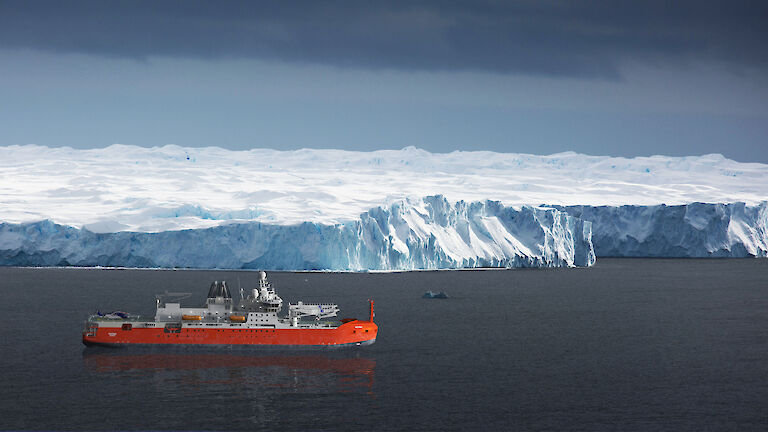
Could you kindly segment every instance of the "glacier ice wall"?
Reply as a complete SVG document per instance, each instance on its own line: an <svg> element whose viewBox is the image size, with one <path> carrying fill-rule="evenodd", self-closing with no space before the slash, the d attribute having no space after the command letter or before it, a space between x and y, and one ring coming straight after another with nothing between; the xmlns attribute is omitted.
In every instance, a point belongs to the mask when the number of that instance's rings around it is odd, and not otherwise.
<svg viewBox="0 0 768 432"><path fill-rule="evenodd" d="M592 240L596 255L603 257L768 257L768 201L751 207L741 203L717 204L698 203L670 206L663 205L645 206L579 206L557 207L580 219L592 222Z"/></svg>
<svg viewBox="0 0 768 432"><path fill-rule="evenodd" d="M135 232L98 233L45 221L20 224L0 223L0 265L35 266L75 265L90 266L219 268L248 268L290 270L395 270L494 267L535 267L588 266L594 263L595 257L591 241L591 224L557 209L523 206L517 209L493 201L449 203L443 196L431 196L421 199L406 199L369 210L353 221L334 225L311 222L289 225L266 224L254 222L222 225L210 228L149 233Z"/></svg>

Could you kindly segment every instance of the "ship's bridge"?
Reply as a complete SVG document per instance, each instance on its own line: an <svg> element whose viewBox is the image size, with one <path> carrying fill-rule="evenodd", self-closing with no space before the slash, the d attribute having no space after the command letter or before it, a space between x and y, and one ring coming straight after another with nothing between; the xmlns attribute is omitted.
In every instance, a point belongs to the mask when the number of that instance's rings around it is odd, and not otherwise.
<svg viewBox="0 0 768 432"><path fill-rule="evenodd" d="M266 278L266 272L260 272L259 286L251 291L248 297L242 299L238 309L249 312L272 313L277 314L280 310L282 306L282 301Z"/></svg>

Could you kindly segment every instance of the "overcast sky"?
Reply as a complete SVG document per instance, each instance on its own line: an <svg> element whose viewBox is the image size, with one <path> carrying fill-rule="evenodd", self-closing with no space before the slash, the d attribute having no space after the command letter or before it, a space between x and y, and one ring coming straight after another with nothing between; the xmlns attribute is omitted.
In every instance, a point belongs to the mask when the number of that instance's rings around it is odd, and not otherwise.
<svg viewBox="0 0 768 432"><path fill-rule="evenodd" d="M113 144L205 146L213 145L234 149L259 148L296 149L305 147L362 150L416 146L430 151L483 150L545 154L567 151L614 156L723 154L734 160L768 162L768 1L530 1L300 2L92 1L45 2L0 0L0 145L27 144L89 148Z"/></svg>

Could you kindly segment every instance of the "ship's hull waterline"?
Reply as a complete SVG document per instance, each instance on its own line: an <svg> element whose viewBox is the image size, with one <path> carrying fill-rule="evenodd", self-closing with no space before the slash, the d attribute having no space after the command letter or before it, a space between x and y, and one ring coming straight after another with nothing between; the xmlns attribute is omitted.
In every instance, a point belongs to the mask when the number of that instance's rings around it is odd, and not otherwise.
<svg viewBox="0 0 768 432"><path fill-rule="evenodd" d="M378 326L372 322L359 320L346 323L336 328L290 328L286 329L266 328L201 328L197 326L182 327L176 332L169 332L164 328L136 328L137 323L124 331L123 325L116 327L99 327L93 332L84 332L82 341L87 346L123 347L134 346L150 347L185 346L224 347L285 348L335 348L370 345L376 341Z"/></svg>

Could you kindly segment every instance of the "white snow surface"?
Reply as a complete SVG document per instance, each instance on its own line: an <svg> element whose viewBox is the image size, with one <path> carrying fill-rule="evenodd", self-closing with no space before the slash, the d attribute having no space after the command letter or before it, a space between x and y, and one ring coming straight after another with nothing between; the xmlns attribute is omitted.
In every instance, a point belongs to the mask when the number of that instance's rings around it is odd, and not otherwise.
<svg viewBox="0 0 768 432"><path fill-rule="evenodd" d="M369 152L306 149L291 151L263 149L232 151L216 147L186 148L173 145L151 148L115 144L103 149L83 150L28 145L0 147L0 222L23 223L44 220L101 233L125 231L152 232L208 227L251 221L283 226L306 222L331 225L355 220L368 210L415 198L441 194L450 202L494 200L517 209L524 205L652 206L661 204L676 205L696 202L719 203L743 202L750 207L768 199L768 164L739 163L715 154L701 156L620 158L567 153L546 156L487 152L459 152L435 154L413 147ZM483 221L485 231L507 249L524 250L528 245L510 237L492 217ZM749 232L734 225L730 235L750 237ZM688 218L691 226L702 227L706 219ZM406 245L393 238L392 248L407 251Z"/></svg>

